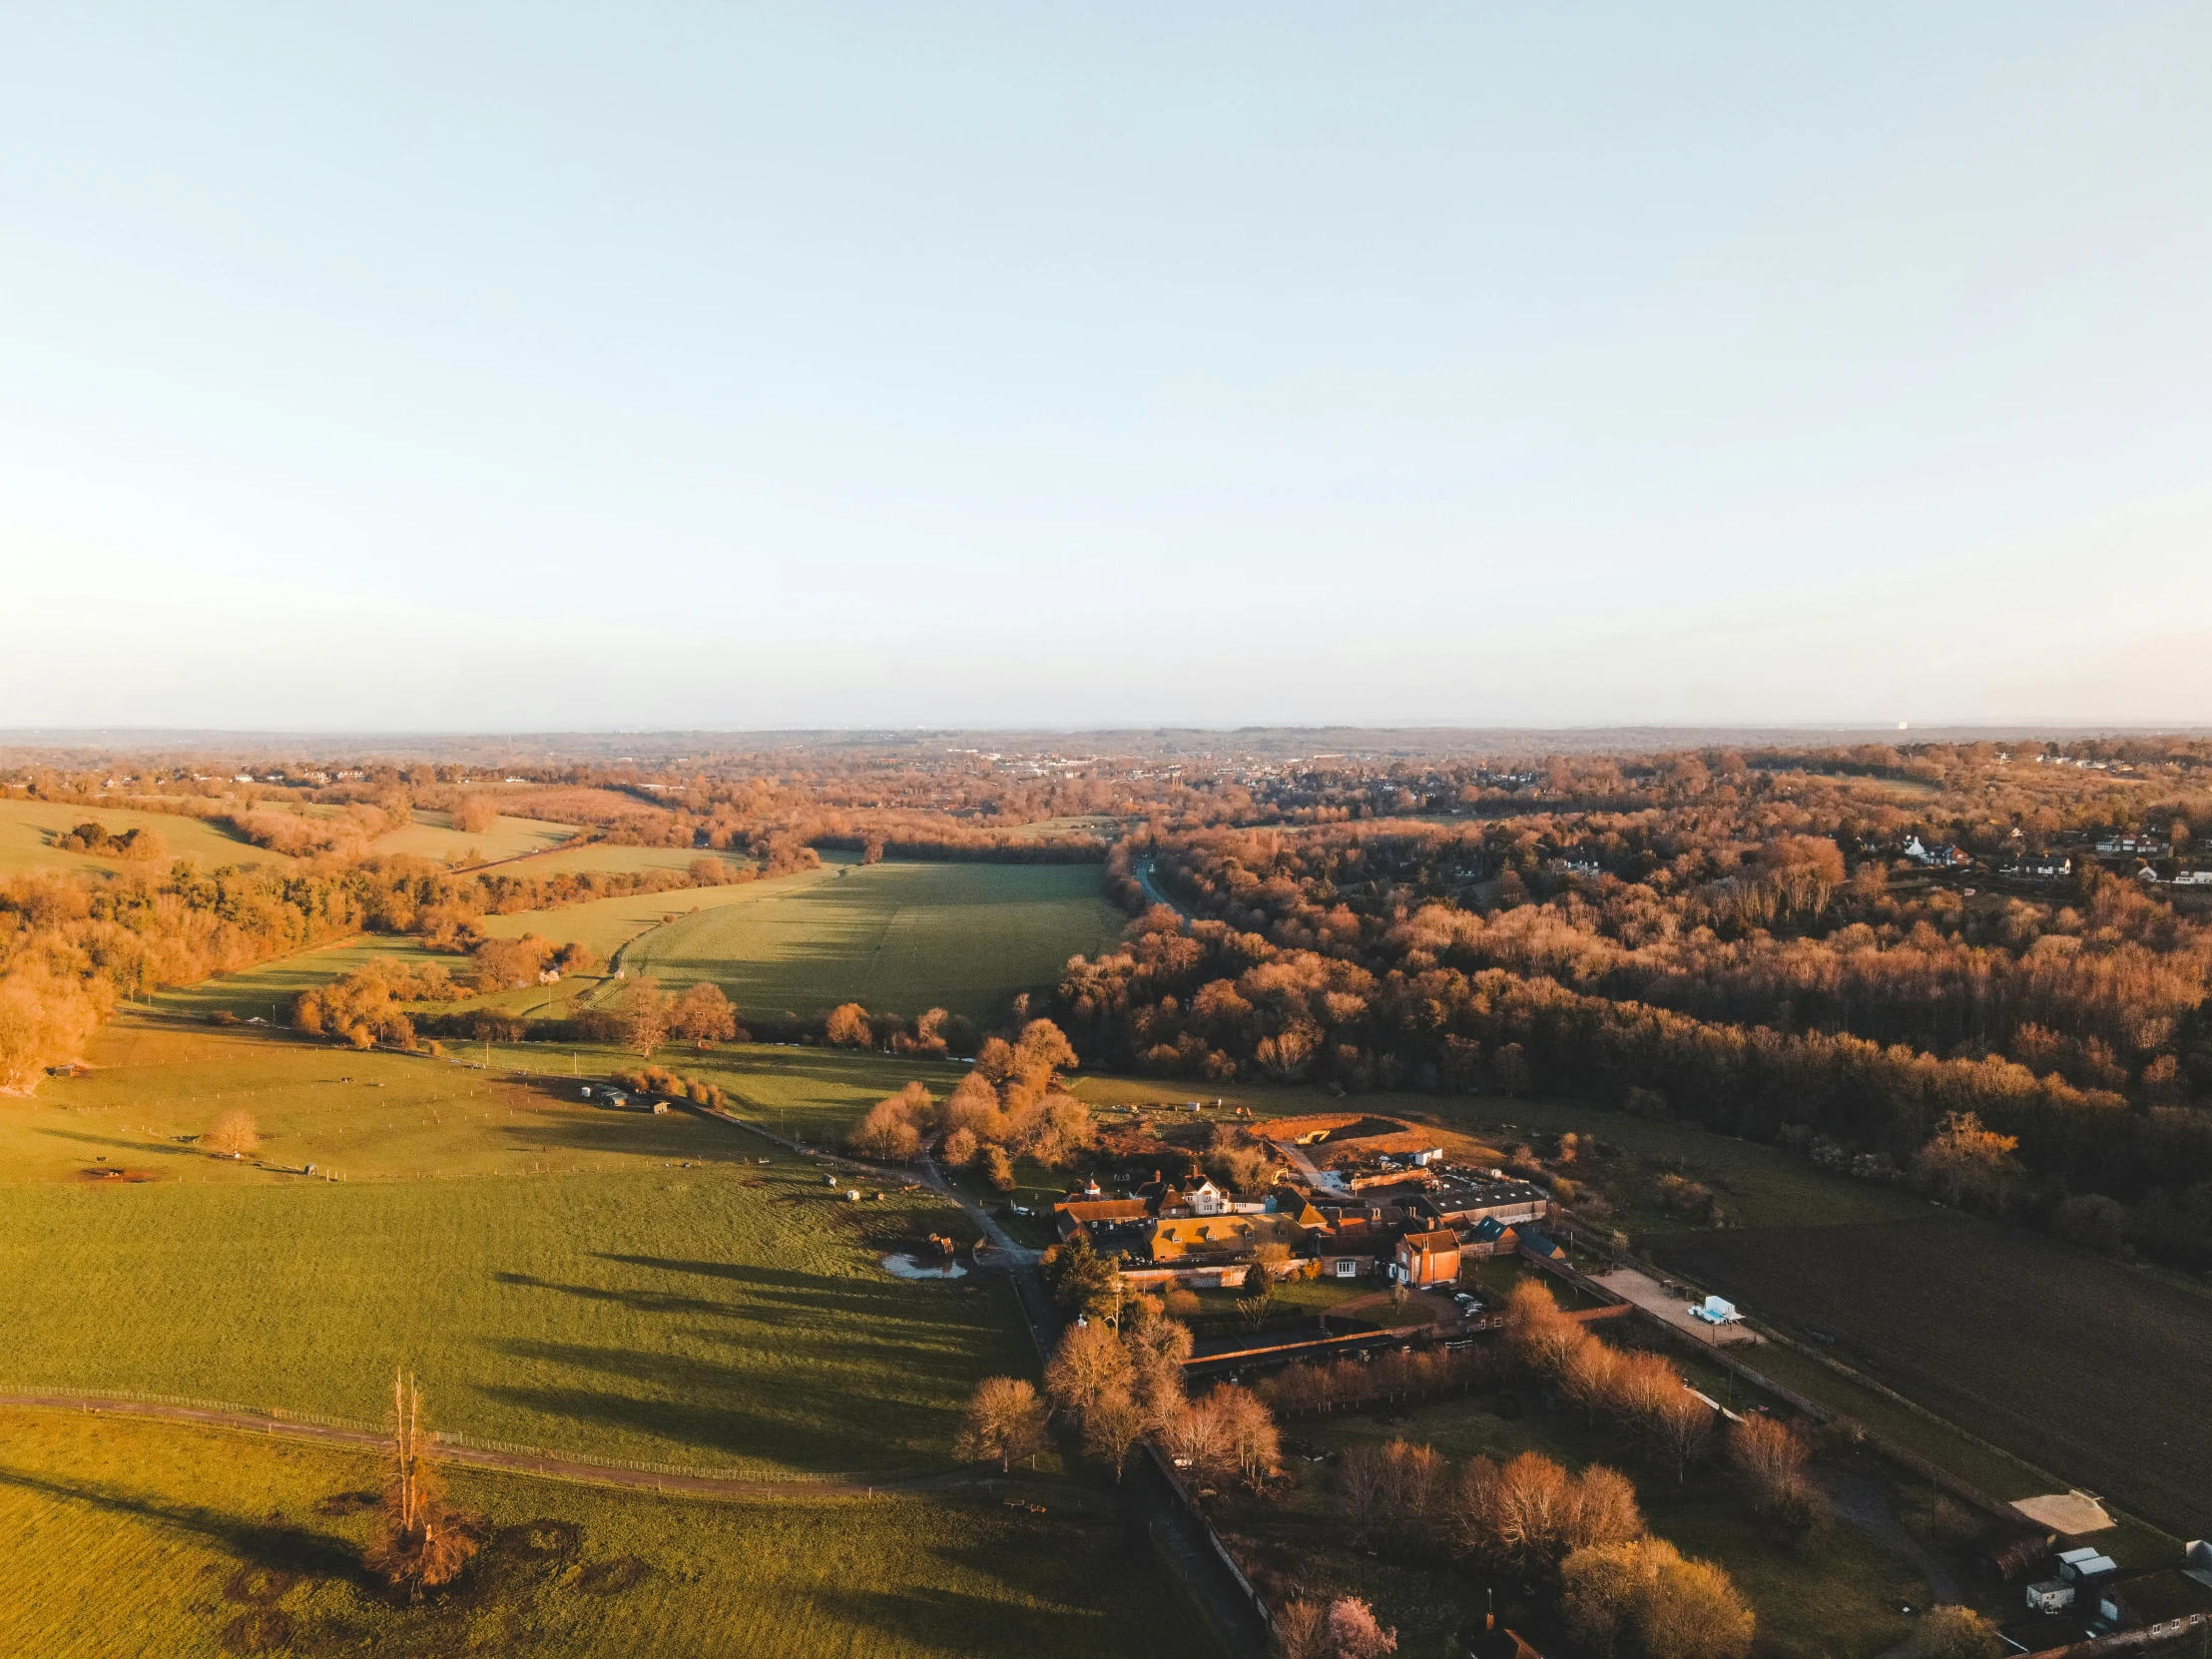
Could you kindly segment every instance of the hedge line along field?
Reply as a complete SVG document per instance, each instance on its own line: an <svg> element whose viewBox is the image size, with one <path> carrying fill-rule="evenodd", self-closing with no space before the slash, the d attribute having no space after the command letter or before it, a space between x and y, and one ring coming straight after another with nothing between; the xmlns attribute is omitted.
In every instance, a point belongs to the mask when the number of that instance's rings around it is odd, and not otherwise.
<svg viewBox="0 0 2212 1659"><path fill-rule="evenodd" d="M490 1543L455 1588L414 1607L374 1592L355 1565L374 1518L363 1506L380 1473L374 1456L178 1424L0 1409L0 1558L9 1561L9 1595L0 1599L0 1651L52 1659L226 1659L262 1654L317 1659L368 1651L440 1659L483 1653L587 1659L664 1655L873 1659L1195 1657L1212 1651L1156 1566L1089 1503L1063 1502L1052 1488L1042 1516L981 1497L917 1496L704 1502L455 1468L450 1495L487 1521Z"/></svg>
<svg viewBox="0 0 2212 1659"><path fill-rule="evenodd" d="M1003 1020L1017 991L1053 984L1072 954L1094 952L1118 938L1128 918L1105 902L1099 865L887 862L827 865L818 879L781 887L754 903L721 906L654 931L624 955L631 973L649 973L673 988L702 978L718 982L745 1014L808 1013L845 1001L912 1017L936 1005L985 1023Z"/></svg>
<svg viewBox="0 0 2212 1659"><path fill-rule="evenodd" d="M26 800L0 801L0 877L42 868L118 871L134 867L164 872L176 858L195 858L205 869L225 865L286 865L293 861L284 855L255 846L232 833L227 826L185 816ZM136 828L159 833L169 849L166 858L139 865L102 855L60 850L54 843L82 823L97 822L115 835Z"/></svg>
<svg viewBox="0 0 2212 1659"><path fill-rule="evenodd" d="M1784 1227L1668 1236L1653 1242L1658 1259L1789 1330L1834 1335L1838 1357L1951 1421L2072 1483L2097 1491L2181 1537L2204 1536L2212 1527L2212 1426L2204 1412L2205 1380L2212 1375L2212 1297L2070 1247L1954 1215L1931 1216L1876 1226ZM2026 1487L1999 1497L2032 1495Z"/></svg>
<svg viewBox="0 0 2212 1659"><path fill-rule="evenodd" d="M158 992L146 1000L148 1007L163 1013L197 1018L223 1012L241 1020L258 1018L282 1024L297 993L326 983L373 960L412 966L435 962L456 973L466 966L463 957L427 950L410 937L362 935L341 944L293 953L235 973L219 975L175 990Z"/></svg>
<svg viewBox="0 0 2212 1659"><path fill-rule="evenodd" d="M735 853L718 852L696 847L640 846L593 841L578 845L564 845L560 849L533 856L523 871L533 874L548 874L563 870L595 869L624 872L658 869L687 870L701 857L723 858L735 865L750 865L751 860Z"/></svg>

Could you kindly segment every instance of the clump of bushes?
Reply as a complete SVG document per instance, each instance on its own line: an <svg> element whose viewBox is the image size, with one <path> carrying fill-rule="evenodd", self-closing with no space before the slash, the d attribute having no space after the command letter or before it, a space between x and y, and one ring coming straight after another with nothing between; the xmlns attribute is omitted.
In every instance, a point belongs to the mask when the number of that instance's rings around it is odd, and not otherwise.
<svg viewBox="0 0 2212 1659"><path fill-rule="evenodd" d="M611 1081L618 1087L635 1094L660 1096L715 1108L725 1107L727 1097L721 1088L702 1079L688 1078L662 1067L649 1065L636 1070L618 1071L612 1074Z"/></svg>
<svg viewBox="0 0 2212 1659"><path fill-rule="evenodd" d="M99 823L87 821L55 840L57 850L96 854L136 861L154 861L166 856L169 848L159 830L151 828L132 828L116 835Z"/></svg>

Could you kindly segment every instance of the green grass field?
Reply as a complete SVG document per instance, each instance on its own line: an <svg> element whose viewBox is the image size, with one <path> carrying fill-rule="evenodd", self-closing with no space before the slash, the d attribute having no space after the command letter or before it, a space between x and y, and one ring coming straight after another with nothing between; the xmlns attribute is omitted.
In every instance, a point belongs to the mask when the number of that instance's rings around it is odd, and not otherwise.
<svg viewBox="0 0 2212 1659"><path fill-rule="evenodd" d="M536 820L499 817L488 830L470 832L453 829L450 814L417 809L408 825L378 839L373 847L378 854L418 856L451 863L473 853L473 863L501 859L547 850L577 835L575 827Z"/></svg>
<svg viewBox="0 0 2212 1659"><path fill-rule="evenodd" d="M1016 991L1052 984L1072 953L1093 951L1116 937L1125 919L1101 900L1096 865L858 864L840 860L810 871L762 880L596 900L571 906L484 917L485 931L504 938L535 932L559 942L579 941L605 961L617 957L631 977L650 973L671 990L704 978L718 982L747 1015L808 1014L853 999L876 1011L913 1015L937 1005L985 1022L1004 1019ZM430 954L404 938L364 937L160 994L153 1005L169 1013L281 1019L297 993L375 959L437 961L459 976L463 958ZM597 977L573 978L550 990L505 993L462 1003L560 1016L578 996L591 999L603 989ZM556 860L599 861L652 849L590 847L532 857L519 868L542 873Z"/></svg>
<svg viewBox="0 0 2212 1659"><path fill-rule="evenodd" d="M986 1023L1003 1019L1016 991L1053 983L1072 954L1092 952L1118 936L1127 919L1103 901L1099 866L886 862L874 865L835 864L801 882L769 884L760 902L725 905L653 933L625 956L625 966L674 986L705 978L718 982L746 1014L808 1013L848 1000L910 1017L937 1005Z"/></svg>
<svg viewBox="0 0 2212 1659"><path fill-rule="evenodd" d="M494 936L511 937L534 931L559 941L579 940L604 959L647 930L662 925L665 918L690 916L690 912L773 904L790 893L830 877L826 869L732 885L681 888L663 892L594 900L557 909L525 911L484 917L484 929ZM517 866L526 873L544 873L552 859L571 856L558 853ZM694 852L686 856L685 863L703 854ZM595 849L577 849L580 857Z"/></svg>
<svg viewBox="0 0 2212 1659"><path fill-rule="evenodd" d="M235 837L226 828L190 817L31 801L0 800L0 877L39 868L120 870L132 867L164 872L175 858L194 858L206 869L226 865L286 865L292 860ZM169 858L134 866L115 858L57 850L53 842L84 822L97 822L114 834L138 828L158 831L169 848Z"/></svg>
<svg viewBox="0 0 2212 1659"><path fill-rule="evenodd" d="M141 1019L104 1036L89 1076L51 1080L36 1100L0 1106L0 1316L19 1336L0 1357L0 1386L106 1386L373 1416L390 1367L404 1359L438 1391L447 1427L548 1448L786 1474L946 1464L961 1399L979 1376L1029 1367L1005 1289L995 1281L907 1284L884 1275L877 1259L890 1243L961 1225L957 1212L921 1191L850 1206L830 1194L818 1170L729 1125L683 1113L614 1112L582 1101L573 1082L296 1041L281 1034L170 1026ZM217 1159L181 1141L233 1107L250 1108L269 1137L254 1163ZM144 1172L151 1182L87 1179L102 1168Z"/></svg>
<svg viewBox="0 0 2212 1659"><path fill-rule="evenodd" d="M195 1427L38 1411L0 1410L0 1559L9 1562L9 1594L0 1600L0 1651L51 1659L202 1659L265 1653L302 1659L370 1652L443 1659L479 1654L595 1659L744 1655L749 1659L1122 1658L1138 1653L1176 1659L1210 1652L1159 1569L1089 1505L1048 1497L1046 1515L1010 1509L985 1497L812 1498L710 1503L456 1469L451 1493L492 1527L492 1543L453 1591L413 1608L374 1591L356 1567L372 1519L357 1507L378 1476L371 1456Z"/></svg>

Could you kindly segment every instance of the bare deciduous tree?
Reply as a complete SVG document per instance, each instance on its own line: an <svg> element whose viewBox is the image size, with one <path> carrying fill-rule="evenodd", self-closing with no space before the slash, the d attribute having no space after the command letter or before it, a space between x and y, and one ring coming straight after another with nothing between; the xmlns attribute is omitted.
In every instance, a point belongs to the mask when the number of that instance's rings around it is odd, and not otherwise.
<svg viewBox="0 0 2212 1659"><path fill-rule="evenodd" d="M1029 1457L1045 1443L1046 1409L1033 1386L1026 1381L1002 1377L982 1379L970 1396L957 1446L959 1455L973 1459L999 1458L1004 1472L1015 1457Z"/></svg>
<svg viewBox="0 0 2212 1659"><path fill-rule="evenodd" d="M1805 1443L1791 1427L1764 1415L1750 1415L1730 1429L1726 1447L1727 1459L1749 1488L1754 1506L1764 1513L1788 1502L1803 1485L1809 1452Z"/></svg>
<svg viewBox="0 0 2212 1659"><path fill-rule="evenodd" d="M647 1060L666 1039L669 1031L669 1003L652 977L646 977L634 982L626 992L619 1010L626 1046Z"/></svg>
<svg viewBox="0 0 2212 1659"><path fill-rule="evenodd" d="M1279 1609L1276 1616L1274 1653L1277 1659L1333 1659L1332 1645L1329 1638L1327 1610L1322 1604L1304 1599L1293 1599Z"/></svg>
<svg viewBox="0 0 2212 1659"><path fill-rule="evenodd" d="M234 1110L221 1116L204 1138L202 1144L221 1156L239 1158L256 1150L262 1142L255 1119L246 1110Z"/></svg>
<svg viewBox="0 0 2212 1659"><path fill-rule="evenodd" d="M1045 1389L1056 1407L1080 1427L1110 1398L1128 1396L1135 1372L1129 1351L1115 1331L1099 1322L1069 1327L1044 1373Z"/></svg>
<svg viewBox="0 0 2212 1659"><path fill-rule="evenodd" d="M423 1423L420 1389L404 1373L395 1375L393 1432L378 1533L364 1552L365 1563L395 1588L405 1588L413 1598L458 1576L480 1545L481 1527L474 1517L454 1511L445 1500L442 1477L431 1449L433 1443Z"/></svg>
<svg viewBox="0 0 2212 1659"><path fill-rule="evenodd" d="M1107 1395L1085 1416L1081 1438L1086 1454L1110 1465L1119 1481L1128 1455L1146 1426L1144 1413L1127 1393Z"/></svg>

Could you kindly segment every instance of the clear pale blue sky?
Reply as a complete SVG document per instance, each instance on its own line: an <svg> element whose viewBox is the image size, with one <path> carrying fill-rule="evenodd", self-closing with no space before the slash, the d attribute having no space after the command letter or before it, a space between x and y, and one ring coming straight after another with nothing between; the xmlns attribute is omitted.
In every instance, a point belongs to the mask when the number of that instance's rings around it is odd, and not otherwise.
<svg viewBox="0 0 2212 1659"><path fill-rule="evenodd" d="M2212 719L2212 10L2201 5L1600 6L115 7L44 4L0 12L0 723L472 729L817 724L1406 721L1513 723Z"/></svg>

